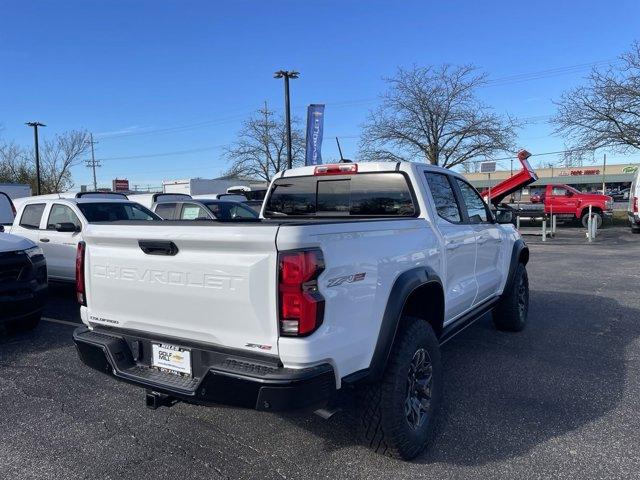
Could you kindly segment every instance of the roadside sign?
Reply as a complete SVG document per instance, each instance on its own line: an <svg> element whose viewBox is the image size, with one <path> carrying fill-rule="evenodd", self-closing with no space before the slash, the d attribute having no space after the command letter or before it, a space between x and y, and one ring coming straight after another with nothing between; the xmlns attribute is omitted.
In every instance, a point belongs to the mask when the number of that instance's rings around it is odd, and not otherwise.
<svg viewBox="0 0 640 480"><path fill-rule="evenodd" d="M485 162L481 162L480 165L480 172L483 173L491 173L495 172L496 168L496 163L498 162L492 161L487 161Z"/></svg>

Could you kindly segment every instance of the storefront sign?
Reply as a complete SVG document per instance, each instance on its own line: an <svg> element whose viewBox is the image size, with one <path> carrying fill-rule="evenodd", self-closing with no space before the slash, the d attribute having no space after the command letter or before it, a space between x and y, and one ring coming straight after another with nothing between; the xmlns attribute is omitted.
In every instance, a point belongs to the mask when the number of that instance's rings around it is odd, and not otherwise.
<svg viewBox="0 0 640 480"><path fill-rule="evenodd" d="M585 175L589 176L596 175L600 175L601 172L600 169L573 169L568 171L564 170L559 172L559 176L581 176Z"/></svg>

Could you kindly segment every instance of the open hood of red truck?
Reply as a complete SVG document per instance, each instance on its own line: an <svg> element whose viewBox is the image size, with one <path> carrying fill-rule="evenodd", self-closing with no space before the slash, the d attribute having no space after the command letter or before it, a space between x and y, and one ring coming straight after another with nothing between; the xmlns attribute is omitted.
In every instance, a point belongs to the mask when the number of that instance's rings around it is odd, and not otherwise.
<svg viewBox="0 0 640 480"><path fill-rule="evenodd" d="M522 165L522 169L517 173L507 179L488 189L483 190L481 194L485 199L495 205L497 205L508 196L526 186L536 181L539 178L527 160L532 155L524 149L518 152L518 159Z"/></svg>

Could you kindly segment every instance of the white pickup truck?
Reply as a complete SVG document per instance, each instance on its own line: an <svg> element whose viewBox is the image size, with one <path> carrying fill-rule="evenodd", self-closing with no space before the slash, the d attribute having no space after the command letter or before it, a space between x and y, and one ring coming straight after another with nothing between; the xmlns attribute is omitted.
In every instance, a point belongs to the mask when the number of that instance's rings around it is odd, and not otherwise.
<svg viewBox="0 0 640 480"><path fill-rule="evenodd" d="M259 221L212 222L186 221L148 222L130 221L88 225L78 249L77 291L84 325L73 333L81 360L92 368L147 389L146 404L152 408L181 401L203 404L227 404L269 411L306 408L329 414L339 393L356 389L360 392L361 438L373 449L406 459L418 455L431 435L443 385L440 345L491 309L496 327L517 332L525 326L528 308L527 247L507 218L497 221L475 189L455 172L423 164L401 163L344 163L286 170L271 183Z"/></svg>

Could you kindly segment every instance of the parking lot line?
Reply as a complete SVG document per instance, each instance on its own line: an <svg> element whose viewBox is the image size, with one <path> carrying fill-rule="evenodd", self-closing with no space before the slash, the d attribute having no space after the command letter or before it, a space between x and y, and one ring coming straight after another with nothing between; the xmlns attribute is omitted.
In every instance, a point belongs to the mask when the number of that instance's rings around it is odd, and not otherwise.
<svg viewBox="0 0 640 480"><path fill-rule="evenodd" d="M72 326L79 326L82 324L80 323L63 320L55 319L47 317L42 317L41 320L49 322L57 323Z"/></svg>

